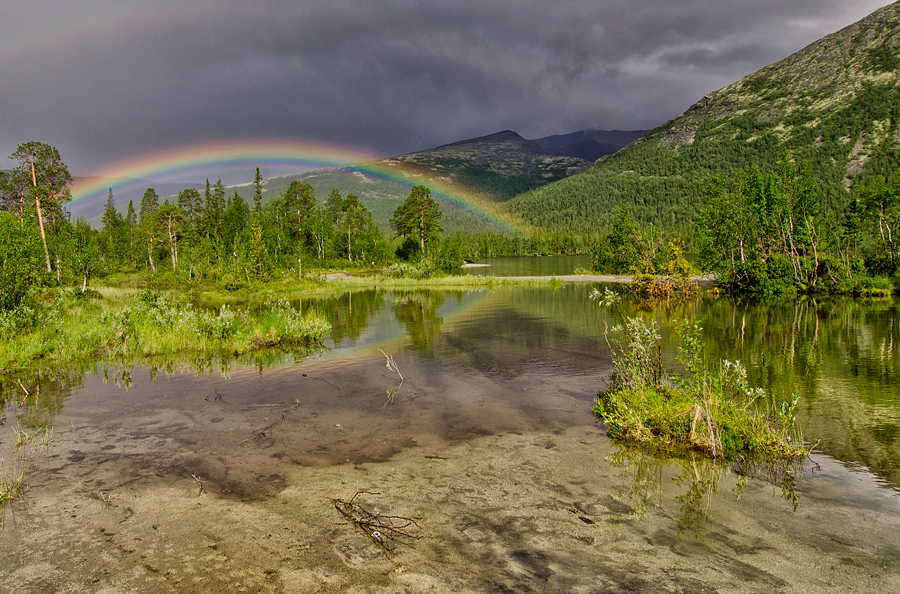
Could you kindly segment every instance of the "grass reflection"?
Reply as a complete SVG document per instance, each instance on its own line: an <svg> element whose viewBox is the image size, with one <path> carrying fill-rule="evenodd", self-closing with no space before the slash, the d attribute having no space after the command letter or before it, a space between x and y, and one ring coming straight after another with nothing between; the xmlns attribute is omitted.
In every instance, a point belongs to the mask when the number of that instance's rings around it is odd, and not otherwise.
<svg viewBox="0 0 900 594"><path fill-rule="evenodd" d="M616 494L631 505L631 515L643 521L652 508L665 509L677 503L680 513L677 524L679 538L682 534L693 532L696 539L702 536L704 527L711 519L714 501L720 494L720 487L730 475L734 476L733 492L738 499L750 480L761 480L770 483L795 512L801 504L796 491L796 480L803 472L803 460L790 459L769 461L744 458L726 461L695 454L675 457L647 449L618 445L617 450L605 460L623 471L624 487ZM677 487L678 493L671 495L666 487L667 476Z"/></svg>

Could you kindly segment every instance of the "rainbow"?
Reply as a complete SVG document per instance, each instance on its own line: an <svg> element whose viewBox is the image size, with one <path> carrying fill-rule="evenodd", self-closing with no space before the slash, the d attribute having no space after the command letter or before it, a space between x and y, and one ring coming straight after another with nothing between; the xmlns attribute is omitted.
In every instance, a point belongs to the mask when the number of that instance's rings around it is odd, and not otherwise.
<svg viewBox="0 0 900 594"><path fill-rule="evenodd" d="M67 6L58 11L48 11L28 26L30 19L25 22L26 26L9 28L9 34L0 39L0 66L7 66L17 62L32 61L36 63L57 58L79 48L103 45L111 40L120 41L137 38L147 32L170 28L189 21L209 22L222 17L223 10L218 2L199 2L189 4L172 2L165 6L155 3L111 6L107 4ZM27 11L32 8L23 6Z"/></svg>
<svg viewBox="0 0 900 594"><path fill-rule="evenodd" d="M155 184L178 184L189 185L201 183L208 178L214 183L219 178L240 178L251 184L257 166L265 177L289 171L296 172L312 169L333 167L373 158L370 154L321 143L307 143L272 140L244 140L198 143L150 153L98 167L96 176L88 177L73 187L70 208L81 209L104 201L111 186L114 195L139 189L142 193L148 181Z"/></svg>
<svg viewBox="0 0 900 594"><path fill-rule="evenodd" d="M335 145L275 140L241 140L195 144L148 154L98 167L97 176L82 178L72 188L72 201L67 205L71 212L100 212L111 188L114 196L142 195L148 184L181 184L186 187L208 178L211 182L222 177L244 179L251 184L257 166L265 177L321 169L357 172L368 177L409 188L415 185L428 185L435 199L448 206L459 209L504 232L520 231L519 225L501 214L489 202L478 195L455 186L451 182L423 175L393 161L378 161L372 154Z"/></svg>
<svg viewBox="0 0 900 594"><path fill-rule="evenodd" d="M368 177L398 185L408 190L415 185L426 185L431 191L432 196L442 204L464 211L494 228L508 233L521 232L525 229L522 224L498 211L496 207L478 194L460 187L447 180L423 174L395 161L367 161L339 168L345 171L362 173Z"/></svg>

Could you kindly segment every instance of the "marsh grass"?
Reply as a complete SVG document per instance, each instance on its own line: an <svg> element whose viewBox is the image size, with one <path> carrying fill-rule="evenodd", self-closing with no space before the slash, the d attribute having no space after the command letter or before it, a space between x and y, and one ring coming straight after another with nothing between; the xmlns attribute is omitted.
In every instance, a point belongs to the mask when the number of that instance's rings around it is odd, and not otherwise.
<svg viewBox="0 0 900 594"><path fill-rule="evenodd" d="M0 452L0 528L3 528L6 515L6 508L24 498L26 487L26 475L29 461L39 447L46 447L45 451L49 454L49 447L52 436L47 427L40 427L31 431L16 425L8 435L11 439L6 444L0 443L4 448ZM12 460L12 466L9 470L7 460Z"/></svg>
<svg viewBox="0 0 900 594"><path fill-rule="evenodd" d="M261 314L252 329L252 343L258 347L266 347L300 345L316 340L331 330L331 325L322 315L304 315L298 311L293 309L285 298L268 300Z"/></svg>
<svg viewBox="0 0 900 594"><path fill-rule="evenodd" d="M661 451L674 453L699 452L714 458L734 459L743 456L771 459L798 458L807 456L795 414L798 399L780 402L761 389L749 386L746 370L740 362L724 360L709 361L702 349L699 325L682 323L678 328L682 341L679 360L686 370L681 374L662 369L661 336L656 322L622 315L622 322L611 329L619 337L611 340L615 369L605 390L599 392L594 410L595 415L608 425L607 432L610 438L652 446ZM608 290L602 295L596 289L591 297L604 305L616 306L619 297Z"/></svg>
<svg viewBox="0 0 900 594"><path fill-rule="evenodd" d="M292 353L317 347L320 340L331 328L327 319L317 311L302 313L293 309L285 298L270 298L255 312L224 304L215 309L199 307L150 290L142 291L115 289L102 291L99 299L73 299L64 290L53 297L43 296L15 310L0 313L0 375L9 387L0 398L4 401L11 398L13 386L36 382L40 378L63 377L74 369L88 368L98 363L117 366L153 361L233 359L274 347L289 348Z"/></svg>
<svg viewBox="0 0 900 594"><path fill-rule="evenodd" d="M0 528L3 524L3 511L6 506L21 498L24 491L25 470L23 466L15 468L12 475L7 473L2 463L0 463Z"/></svg>

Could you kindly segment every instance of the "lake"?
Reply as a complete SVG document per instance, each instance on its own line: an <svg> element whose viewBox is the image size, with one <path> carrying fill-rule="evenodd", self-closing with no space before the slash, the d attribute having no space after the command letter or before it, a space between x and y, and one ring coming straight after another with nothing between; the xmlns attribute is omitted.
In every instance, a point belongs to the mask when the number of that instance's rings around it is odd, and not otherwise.
<svg viewBox="0 0 900 594"><path fill-rule="evenodd" d="M460 269L461 274L483 276L512 277L519 276L562 276L575 274L576 267L586 270L591 270L592 259L590 255L582 254L580 255L556 256L527 256L482 258L476 265Z"/></svg>
<svg viewBox="0 0 900 594"><path fill-rule="evenodd" d="M666 305L623 303L624 312L657 320L663 327L665 360L676 364L670 329L676 319L698 320L710 354L746 362L751 382L785 399L797 394L804 437L818 444L811 458L795 469L725 467L699 459L667 460L609 442L590 409L613 365L604 332L617 318L588 299L592 285L574 283L552 288L507 287L469 292L363 291L295 306L325 311L335 325L324 350L305 357L272 357L218 372L181 363L165 369L108 369L43 385L39 396L7 403L0 434L5 476L25 469L25 501L6 507L0 539L0 582L16 592L595 592L608 591L713 592L900 592L900 407L897 303L888 301L803 300L769 303L706 298ZM354 529L341 508L382 527Z"/></svg>

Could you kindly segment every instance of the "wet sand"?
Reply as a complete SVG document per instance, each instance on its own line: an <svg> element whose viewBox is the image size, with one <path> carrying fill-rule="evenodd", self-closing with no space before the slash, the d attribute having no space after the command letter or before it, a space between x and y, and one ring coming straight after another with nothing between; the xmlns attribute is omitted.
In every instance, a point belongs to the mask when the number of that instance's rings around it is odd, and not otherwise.
<svg viewBox="0 0 900 594"><path fill-rule="evenodd" d="M821 468L799 480L800 507L796 512L767 482L751 480L738 498L732 473L723 477L699 531L679 531L685 486L674 467L660 467L641 500L633 494L648 478L611 461L616 450L593 422L589 405L604 369L578 375L534 365L511 372L463 374L455 362L438 362L408 355L395 357L405 379L401 385L377 351L353 361L310 361L257 375L253 369L236 372L229 378L178 375L149 382L145 371L135 370L135 385L129 391L91 377L57 416L51 448L30 450L26 500L5 511L5 528L0 534L0 591L34 592L900 592L900 504L895 493L827 458L817 458ZM390 556L336 512L332 499L349 499L359 490L358 502L374 513L414 518L421 539L398 545ZM12 408L2 434L5 447L16 410Z"/></svg>

